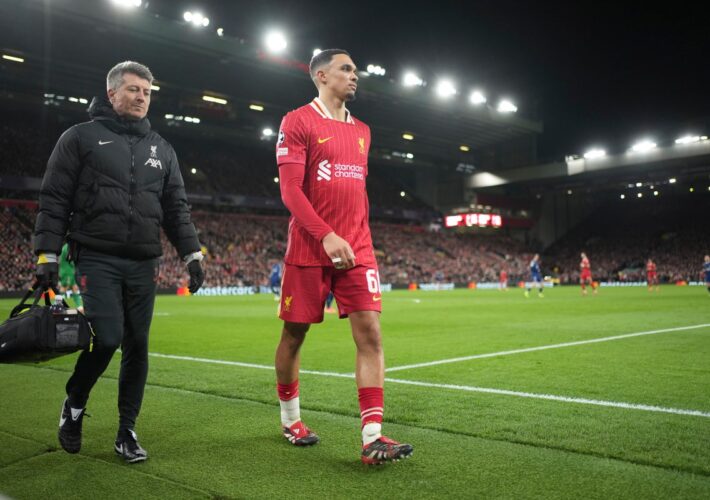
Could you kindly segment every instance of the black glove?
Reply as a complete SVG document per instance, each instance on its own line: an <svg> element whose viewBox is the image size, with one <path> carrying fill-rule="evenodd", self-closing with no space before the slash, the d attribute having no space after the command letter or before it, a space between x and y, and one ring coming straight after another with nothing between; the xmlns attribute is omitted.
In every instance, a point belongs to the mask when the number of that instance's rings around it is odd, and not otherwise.
<svg viewBox="0 0 710 500"><path fill-rule="evenodd" d="M194 293L199 290L202 285L204 281L205 275L199 260L191 260L187 266L190 277L190 280L188 288L190 293Z"/></svg>
<svg viewBox="0 0 710 500"><path fill-rule="evenodd" d="M44 291L50 288L57 289L58 283L58 262L49 262L47 263L38 264L35 273L36 280L33 286L36 289L39 285Z"/></svg>

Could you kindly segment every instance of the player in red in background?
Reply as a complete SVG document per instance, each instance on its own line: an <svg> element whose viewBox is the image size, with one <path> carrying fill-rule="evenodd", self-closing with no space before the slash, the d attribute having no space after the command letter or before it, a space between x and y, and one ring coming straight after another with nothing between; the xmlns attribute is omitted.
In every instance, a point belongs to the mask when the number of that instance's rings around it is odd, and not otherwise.
<svg viewBox="0 0 710 500"><path fill-rule="evenodd" d="M591 268L589 260L584 252L581 253L580 272L580 283L582 290L582 295L587 295L586 285L589 284L592 288L595 295L597 294L597 288L593 280L591 272Z"/></svg>
<svg viewBox="0 0 710 500"><path fill-rule="evenodd" d="M508 277L507 272L504 268L500 271L499 286L499 290L503 290L508 291Z"/></svg>
<svg viewBox="0 0 710 500"><path fill-rule="evenodd" d="M310 64L310 74L320 95L308 104L286 114L280 128L276 149L282 199L291 213L282 287L280 315L284 325L275 361L283 435L293 444L299 446L316 444L320 438L300 420L299 381L300 349L310 324L323 322L323 306L329 291L333 290L341 318L349 318L356 347L356 377L361 415L362 443L361 460L367 464L378 464L411 456L413 449L411 445L398 443L382 435L384 364L379 318L381 303L378 269L369 228L369 205L366 190L367 162L370 145L370 128L352 116L344 104L354 99L358 80L355 65L347 51L330 48L313 57Z"/></svg>
<svg viewBox="0 0 710 500"><path fill-rule="evenodd" d="M659 281L658 281L656 265L651 258L649 258L646 265L648 291L651 292L653 291L654 284L656 292L660 291L659 290Z"/></svg>

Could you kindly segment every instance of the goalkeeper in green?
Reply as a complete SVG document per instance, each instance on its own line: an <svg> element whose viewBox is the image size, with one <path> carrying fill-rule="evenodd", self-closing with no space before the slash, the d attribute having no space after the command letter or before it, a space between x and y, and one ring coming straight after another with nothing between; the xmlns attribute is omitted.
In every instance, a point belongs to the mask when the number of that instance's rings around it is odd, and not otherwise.
<svg viewBox="0 0 710 500"><path fill-rule="evenodd" d="M59 281L60 289L66 298L72 297L72 300L79 311L83 313L83 304L80 291L75 279L75 266L73 262L68 260L69 247L68 243L65 243L62 248L61 254L59 258Z"/></svg>

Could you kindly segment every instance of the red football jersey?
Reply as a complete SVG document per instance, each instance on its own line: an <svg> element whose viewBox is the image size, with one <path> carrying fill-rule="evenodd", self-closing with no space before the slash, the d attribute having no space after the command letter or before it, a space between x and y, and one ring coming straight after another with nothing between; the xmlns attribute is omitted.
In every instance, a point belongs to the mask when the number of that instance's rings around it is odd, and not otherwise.
<svg viewBox="0 0 710 500"><path fill-rule="evenodd" d="M582 259L580 263L580 266L582 270L589 270L590 268L590 264L589 259L585 257L585 258Z"/></svg>
<svg viewBox="0 0 710 500"><path fill-rule="evenodd" d="M286 114L281 123L276 149L277 164L303 164L305 168L302 190L315 211L336 233L350 244L355 254L355 265L376 264L369 225L369 204L366 191L367 161L371 138L369 127L346 112L346 121L335 120L320 99L316 98L310 103ZM288 240L285 263L299 266L332 266L332 262L323 249L322 243L310 235L292 215L289 221Z"/></svg>
<svg viewBox="0 0 710 500"><path fill-rule="evenodd" d="M655 273L656 271L656 267L655 263L654 263L650 262L652 263L647 263L647 273Z"/></svg>

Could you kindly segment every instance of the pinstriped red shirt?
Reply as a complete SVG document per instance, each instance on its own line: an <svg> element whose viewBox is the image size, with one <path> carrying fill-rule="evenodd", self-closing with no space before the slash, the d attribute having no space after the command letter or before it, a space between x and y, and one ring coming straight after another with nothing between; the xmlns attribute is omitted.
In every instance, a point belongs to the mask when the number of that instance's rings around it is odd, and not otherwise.
<svg viewBox="0 0 710 500"><path fill-rule="evenodd" d="M334 120L320 99L316 98L310 103L286 114L282 121L276 148L277 165L302 164L306 168L301 189L320 218L351 245L356 257L356 264L371 265L376 264L369 225L369 204L366 191L367 161L370 144L370 130L367 125L351 116L346 110L346 121ZM307 266L333 266L324 250L321 241L307 231L292 214L289 221L288 241L285 262L292 265Z"/></svg>

